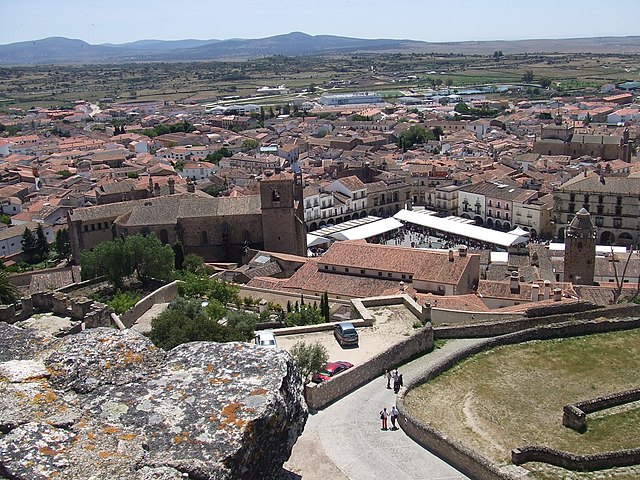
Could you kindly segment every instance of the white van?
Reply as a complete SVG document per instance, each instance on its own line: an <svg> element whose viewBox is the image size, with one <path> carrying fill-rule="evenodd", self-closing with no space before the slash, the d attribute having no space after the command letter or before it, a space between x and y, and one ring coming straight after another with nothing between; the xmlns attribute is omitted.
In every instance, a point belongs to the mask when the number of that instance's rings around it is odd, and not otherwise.
<svg viewBox="0 0 640 480"><path fill-rule="evenodd" d="M272 331L259 331L261 332L256 332L255 337L255 344L265 347L273 348L277 348L277 344L275 336Z"/></svg>

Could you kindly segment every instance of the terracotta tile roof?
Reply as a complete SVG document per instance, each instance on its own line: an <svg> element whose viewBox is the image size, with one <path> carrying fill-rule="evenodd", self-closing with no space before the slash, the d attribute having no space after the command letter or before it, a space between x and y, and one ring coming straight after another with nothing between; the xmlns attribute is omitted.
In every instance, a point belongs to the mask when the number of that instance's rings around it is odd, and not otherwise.
<svg viewBox="0 0 640 480"><path fill-rule="evenodd" d="M461 257L455 253L453 262L448 261L448 252L438 252L401 247L371 244L361 242L343 241L334 243L318 261L322 265L347 267L377 271L395 272L413 275L415 280L425 280L439 283L456 284L467 267L472 256Z"/></svg>

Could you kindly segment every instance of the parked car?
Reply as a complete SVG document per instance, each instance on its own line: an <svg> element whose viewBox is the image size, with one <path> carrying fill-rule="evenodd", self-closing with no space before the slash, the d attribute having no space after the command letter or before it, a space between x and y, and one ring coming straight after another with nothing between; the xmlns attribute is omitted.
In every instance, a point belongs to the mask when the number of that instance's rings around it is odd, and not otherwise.
<svg viewBox="0 0 640 480"><path fill-rule="evenodd" d="M352 364L345 361L337 361L328 363L318 372L312 376L312 382L316 383L320 383L329 380L334 376L354 366Z"/></svg>
<svg viewBox="0 0 640 480"><path fill-rule="evenodd" d="M256 332L255 337L255 344L259 345L264 347L277 348L277 344L275 336L272 331L259 331L261 332Z"/></svg>
<svg viewBox="0 0 640 480"><path fill-rule="evenodd" d="M357 331L351 322L341 322L336 324L334 328L334 335L340 345L344 347L346 345L358 345L359 340Z"/></svg>

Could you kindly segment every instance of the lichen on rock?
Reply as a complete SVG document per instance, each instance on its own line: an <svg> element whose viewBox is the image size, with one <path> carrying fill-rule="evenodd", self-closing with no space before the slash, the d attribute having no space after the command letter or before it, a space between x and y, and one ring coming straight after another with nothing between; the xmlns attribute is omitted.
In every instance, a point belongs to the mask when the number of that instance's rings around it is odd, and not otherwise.
<svg viewBox="0 0 640 480"><path fill-rule="evenodd" d="M6 340L13 338L31 346L3 356L0 371L0 470L8 478L63 478L67 479L94 478L170 479L179 478L210 479L252 479L275 478L290 455L293 445L303 429L308 414L298 370L288 352L236 342L232 343L197 342L181 345L168 352L155 348L148 339L132 331L122 332L101 328L58 339L48 339L32 332L5 325L1 328ZM2 371L14 373L2 377ZM32 363L16 364L15 360Z"/></svg>

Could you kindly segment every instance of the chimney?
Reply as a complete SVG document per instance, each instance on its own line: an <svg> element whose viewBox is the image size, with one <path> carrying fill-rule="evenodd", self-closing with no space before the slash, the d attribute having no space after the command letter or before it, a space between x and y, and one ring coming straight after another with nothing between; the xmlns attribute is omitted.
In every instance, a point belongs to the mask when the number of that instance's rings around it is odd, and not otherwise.
<svg viewBox="0 0 640 480"><path fill-rule="evenodd" d="M544 283L544 299L546 300L550 299L550 290L551 292L550 286L550 282L549 280L545 280Z"/></svg>
<svg viewBox="0 0 640 480"><path fill-rule="evenodd" d="M188 182L187 185L187 192L190 193L195 193L195 186L192 182Z"/></svg>
<svg viewBox="0 0 640 480"><path fill-rule="evenodd" d="M154 188L154 194L155 196L159 196L161 192L161 190L158 183L155 183Z"/></svg>
<svg viewBox="0 0 640 480"><path fill-rule="evenodd" d="M562 290L559 288L554 288L553 291L553 300L556 301L560 301L562 297Z"/></svg>
<svg viewBox="0 0 640 480"><path fill-rule="evenodd" d="M533 302L537 302L539 300L539 296L540 286L537 284L532 284L531 289L531 299Z"/></svg>
<svg viewBox="0 0 640 480"><path fill-rule="evenodd" d="M454 261L454 253L452 249L449 249L448 254L449 261L452 262Z"/></svg>
<svg viewBox="0 0 640 480"><path fill-rule="evenodd" d="M172 177L171 176L168 180L168 182L169 194L172 195L175 193L175 179Z"/></svg>
<svg viewBox="0 0 640 480"><path fill-rule="evenodd" d="M466 257L467 255L467 246L461 245L458 250L459 256L462 257Z"/></svg>
<svg viewBox="0 0 640 480"><path fill-rule="evenodd" d="M516 294L520 292L520 290L519 275L517 271L512 271L510 277L510 290L512 294Z"/></svg>

